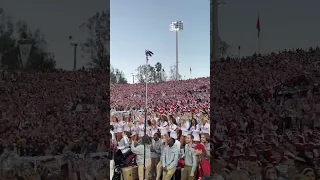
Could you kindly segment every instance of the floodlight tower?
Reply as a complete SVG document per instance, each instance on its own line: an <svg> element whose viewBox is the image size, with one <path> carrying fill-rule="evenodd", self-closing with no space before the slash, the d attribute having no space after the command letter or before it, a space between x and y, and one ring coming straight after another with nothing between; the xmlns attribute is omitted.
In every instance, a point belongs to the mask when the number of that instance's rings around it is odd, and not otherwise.
<svg viewBox="0 0 320 180"><path fill-rule="evenodd" d="M170 26L170 30L171 32L175 32L176 34L176 80L180 80L177 78L179 78L178 63L179 63L178 60L178 32L182 30L183 30L183 21L173 21L175 22L171 22Z"/></svg>
<svg viewBox="0 0 320 180"><path fill-rule="evenodd" d="M72 43L73 38L74 37L70 36L69 35L70 45L73 46L74 50L74 61L73 70L76 71L77 65L77 56L76 58L77 52L77 48L78 44L73 42Z"/></svg>

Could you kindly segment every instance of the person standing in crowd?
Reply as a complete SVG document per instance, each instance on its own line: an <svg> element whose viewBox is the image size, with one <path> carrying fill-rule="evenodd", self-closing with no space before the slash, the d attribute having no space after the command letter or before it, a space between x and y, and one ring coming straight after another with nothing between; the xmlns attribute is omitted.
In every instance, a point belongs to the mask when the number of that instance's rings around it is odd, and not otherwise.
<svg viewBox="0 0 320 180"><path fill-rule="evenodd" d="M171 118L171 121L169 126L170 136L170 137L175 139L176 141L178 137L177 133L178 127L175 119L173 118Z"/></svg>
<svg viewBox="0 0 320 180"><path fill-rule="evenodd" d="M122 138L118 143L118 149L120 149L123 154L127 153L130 149L129 138L128 138L126 133L124 131L122 134Z"/></svg>
<svg viewBox="0 0 320 180"><path fill-rule="evenodd" d="M115 142L116 142L116 136L114 130L114 128L111 124L110 128L111 140Z"/></svg>
<svg viewBox="0 0 320 180"><path fill-rule="evenodd" d="M193 135L187 135L186 138L186 144L184 148L184 156L183 154L185 164L182 174L181 180L195 180L195 173L197 169L197 160L193 147L194 147L193 140Z"/></svg>
<svg viewBox="0 0 320 180"><path fill-rule="evenodd" d="M155 133L159 132L158 131L158 127L156 123L157 123L155 119L154 118L151 122L151 132L152 136L150 137L154 137ZM160 139L160 136L159 137Z"/></svg>
<svg viewBox="0 0 320 180"><path fill-rule="evenodd" d="M122 133L121 129L122 131L121 122L118 117L115 117L114 127L114 131L116 135L116 140L118 143L121 139L122 137Z"/></svg>
<svg viewBox="0 0 320 180"><path fill-rule="evenodd" d="M205 134L201 134L201 145L202 143L205 147L206 152L208 157L210 157L210 138L209 134L203 133Z"/></svg>
<svg viewBox="0 0 320 180"><path fill-rule="evenodd" d="M164 148L168 145L168 139L170 138L165 138L161 139L162 144L161 149L161 155L159 163L157 165L157 169L156 180L160 180L160 178L162 174L162 168L163 168L161 159L164 152L164 150L163 152ZM161 134L160 135L161 137Z"/></svg>
<svg viewBox="0 0 320 180"><path fill-rule="evenodd" d="M180 116L181 116L180 112L176 112L174 117L176 121L178 127L180 127L181 127L181 120ZM182 133L181 129L179 128L178 128L177 133L178 139L180 140Z"/></svg>
<svg viewBox="0 0 320 180"><path fill-rule="evenodd" d="M185 116L181 118L181 124L180 129L182 133L180 139L181 147L184 147L185 141L185 136L189 134L189 128L190 124L189 126L189 121L187 121L187 119Z"/></svg>
<svg viewBox="0 0 320 180"><path fill-rule="evenodd" d="M164 115L163 114L160 118L160 126L157 128L160 130L161 136L165 136L163 135L168 134L168 129L169 125L167 117Z"/></svg>
<svg viewBox="0 0 320 180"><path fill-rule="evenodd" d="M203 144L197 144L197 145L193 147L195 151L195 155L197 156L198 164L197 176L197 180L200 180L205 177L206 179L209 175L210 178L210 165L209 161L205 148Z"/></svg>
<svg viewBox="0 0 320 180"><path fill-rule="evenodd" d="M137 141L138 140L137 133L138 129L137 131L137 123L132 122L132 125L130 129L131 139L131 141Z"/></svg>
<svg viewBox="0 0 320 180"><path fill-rule="evenodd" d="M168 141L168 146L165 147L161 156L161 160L163 168L163 180L171 180L171 179L174 174L176 170L176 166L178 165L179 154L179 150L175 145L174 147L175 142L175 140L174 138L170 138Z"/></svg>
<svg viewBox="0 0 320 180"><path fill-rule="evenodd" d="M138 174L139 180L145 180L143 179L144 175L144 161L145 159L145 164L146 170L145 168L146 175L145 173L145 178L148 179L149 173L151 166L151 159L150 154L151 156L151 150L150 152L151 145L150 140L148 136L144 136L141 140L141 143L137 143L136 141L133 141L131 145L131 151L136 154L136 159L138 166Z"/></svg>
<svg viewBox="0 0 320 180"><path fill-rule="evenodd" d="M114 131L116 141L117 141L117 137L118 137L117 133L118 123L118 117L114 117L113 121L113 125L112 123L114 130L113 128L113 133Z"/></svg>
<svg viewBox="0 0 320 180"><path fill-rule="evenodd" d="M123 130L126 134L127 136L131 137L130 130L131 123L130 122L130 117L126 117L125 120L124 124L123 125Z"/></svg>
<svg viewBox="0 0 320 180"><path fill-rule="evenodd" d="M200 127L201 131L200 129L200 133L206 133L210 135L210 123L208 122L208 118L207 117L203 117L202 120Z"/></svg>
<svg viewBox="0 0 320 180"><path fill-rule="evenodd" d="M139 118L137 128L139 141L138 139L139 142L140 138L141 140L144 135L144 124L142 119L140 119Z"/></svg>
<svg viewBox="0 0 320 180"><path fill-rule="evenodd" d="M162 142L160 139L160 135L161 136L159 133L155 133L154 136L151 147L151 176L150 174L151 179L155 179L156 178L157 170L157 166L160 161L161 154Z"/></svg>
<svg viewBox="0 0 320 180"><path fill-rule="evenodd" d="M194 138L193 141L195 143L199 143L200 141L200 128L199 124L198 124L196 119L192 118L194 119L191 119L191 126L190 124L189 130L192 134Z"/></svg>

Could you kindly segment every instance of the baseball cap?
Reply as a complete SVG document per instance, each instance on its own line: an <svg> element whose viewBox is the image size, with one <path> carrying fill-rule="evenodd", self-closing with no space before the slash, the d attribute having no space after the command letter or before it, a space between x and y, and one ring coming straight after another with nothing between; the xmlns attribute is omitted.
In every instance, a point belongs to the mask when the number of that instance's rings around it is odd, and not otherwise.
<svg viewBox="0 0 320 180"><path fill-rule="evenodd" d="M205 149L204 145L200 144L198 144L192 148L200 150L204 151Z"/></svg>

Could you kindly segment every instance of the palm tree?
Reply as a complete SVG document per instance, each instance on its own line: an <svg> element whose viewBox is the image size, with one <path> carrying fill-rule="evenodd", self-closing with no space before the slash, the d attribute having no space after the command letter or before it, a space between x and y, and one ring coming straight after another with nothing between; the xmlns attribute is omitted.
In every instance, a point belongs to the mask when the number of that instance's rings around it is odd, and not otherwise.
<svg viewBox="0 0 320 180"><path fill-rule="evenodd" d="M155 65L155 69L157 73L157 78L158 82L161 82L161 78L162 64L159 62L158 61Z"/></svg>

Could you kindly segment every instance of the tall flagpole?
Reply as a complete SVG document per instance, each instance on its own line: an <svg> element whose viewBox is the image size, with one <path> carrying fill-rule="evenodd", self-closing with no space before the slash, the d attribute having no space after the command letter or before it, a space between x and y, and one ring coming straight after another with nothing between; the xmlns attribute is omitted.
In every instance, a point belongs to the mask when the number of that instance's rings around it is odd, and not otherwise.
<svg viewBox="0 0 320 180"><path fill-rule="evenodd" d="M146 57L146 71L145 75L146 81L146 87L145 91L146 89L145 98L145 115L144 130L144 137L143 141L147 140L146 139L146 130L147 114L147 93L148 77L148 56L147 49L145 53ZM143 179L146 180L146 166L145 162L146 154L146 147L145 143L147 142L143 142L144 144L144 168Z"/></svg>
<svg viewBox="0 0 320 180"><path fill-rule="evenodd" d="M148 80L148 59L149 55L150 57L154 54L151 51L147 50L145 50L146 60L146 67L145 71L146 70L145 74L146 78L146 92L145 96L146 94L145 114L144 131L144 136L142 140L142 142L144 146L144 165L143 180L146 180L146 163L145 165L146 157L146 143L150 141L149 140L146 134L147 115L148 105L147 92L148 88L147 90Z"/></svg>
<svg viewBox="0 0 320 180"><path fill-rule="evenodd" d="M145 106L147 111L147 99L148 101L147 96L147 92L148 78L148 56L146 53L146 87L145 102Z"/></svg>

